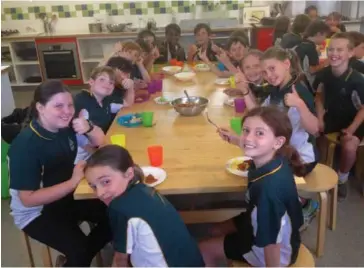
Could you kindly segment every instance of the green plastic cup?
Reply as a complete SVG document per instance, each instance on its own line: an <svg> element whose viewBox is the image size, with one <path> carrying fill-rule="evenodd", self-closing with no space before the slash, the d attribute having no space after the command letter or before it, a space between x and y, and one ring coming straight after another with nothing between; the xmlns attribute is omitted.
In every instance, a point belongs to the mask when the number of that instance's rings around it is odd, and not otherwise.
<svg viewBox="0 0 364 268"><path fill-rule="evenodd" d="M241 135L242 127L242 119L239 117L233 117L230 121L230 127L237 135Z"/></svg>
<svg viewBox="0 0 364 268"><path fill-rule="evenodd" d="M144 127L152 127L153 123L154 112L143 112L142 115L142 122Z"/></svg>

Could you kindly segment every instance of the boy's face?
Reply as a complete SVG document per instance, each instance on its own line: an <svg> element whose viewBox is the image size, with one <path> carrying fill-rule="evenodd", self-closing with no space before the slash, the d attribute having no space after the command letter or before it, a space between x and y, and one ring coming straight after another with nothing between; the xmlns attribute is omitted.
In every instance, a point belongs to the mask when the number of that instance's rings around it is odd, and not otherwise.
<svg viewBox="0 0 364 268"><path fill-rule="evenodd" d="M123 51L122 56L123 57L129 60L134 64L139 58L140 57L140 53L138 51L134 50L129 50L127 51Z"/></svg>
<svg viewBox="0 0 364 268"><path fill-rule="evenodd" d="M180 36L177 31L173 30L169 30L166 34L166 41L171 44L174 45L176 45L178 43Z"/></svg>
<svg viewBox="0 0 364 268"><path fill-rule="evenodd" d="M329 64L333 67L337 67L343 65L341 64L346 64L353 55L353 51L349 49L349 40L345 39L331 39L327 53Z"/></svg>
<svg viewBox="0 0 364 268"><path fill-rule="evenodd" d="M243 60L242 59L244 55L246 49L244 45L239 42L237 42L232 44L229 50L229 54L231 58L237 61Z"/></svg>
<svg viewBox="0 0 364 268"><path fill-rule="evenodd" d="M354 49L354 54L357 59L361 59L364 58L364 42L362 43L356 47Z"/></svg>
<svg viewBox="0 0 364 268"><path fill-rule="evenodd" d="M327 33L317 33L314 37L314 43L317 45L322 45L324 41L325 41L327 37Z"/></svg>
<svg viewBox="0 0 364 268"><path fill-rule="evenodd" d="M260 59L257 56L253 55L249 55L244 61L242 66L242 70L244 73L249 82L260 84L262 81L263 76L262 71Z"/></svg>
<svg viewBox="0 0 364 268"><path fill-rule="evenodd" d="M85 176L90 186L95 192L98 198L102 201L108 206L112 200L117 197L124 193L129 183L134 177L134 172L133 168L130 168L124 173L117 171L108 166L97 166L86 169Z"/></svg>
<svg viewBox="0 0 364 268"><path fill-rule="evenodd" d="M209 41L209 35L206 29L205 28L201 28L196 34L195 36L197 44L199 45L203 45L208 43Z"/></svg>
<svg viewBox="0 0 364 268"><path fill-rule="evenodd" d="M317 19L318 15L317 10L313 9L311 9L308 14L308 15L312 20Z"/></svg>
<svg viewBox="0 0 364 268"><path fill-rule="evenodd" d="M114 89L115 85L115 81L109 78L111 77L106 73L102 73L98 75L96 79L90 79L89 82L90 87L90 91L94 94L101 97L105 97L111 95Z"/></svg>
<svg viewBox="0 0 364 268"><path fill-rule="evenodd" d="M270 84L274 86L279 86L283 84L286 78L290 71L290 62L288 59L283 61L278 60L274 58L270 59L267 59L262 61L263 76L266 81Z"/></svg>

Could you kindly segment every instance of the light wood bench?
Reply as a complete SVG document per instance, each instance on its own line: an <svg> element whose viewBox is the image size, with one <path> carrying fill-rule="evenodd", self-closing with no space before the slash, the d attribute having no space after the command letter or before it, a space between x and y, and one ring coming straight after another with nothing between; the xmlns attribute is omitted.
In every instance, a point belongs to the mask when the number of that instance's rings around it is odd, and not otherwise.
<svg viewBox="0 0 364 268"><path fill-rule="evenodd" d="M315 267L315 261L310 251L301 243L301 244L297 258L296 262L292 265L288 266L291 267ZM250 267L250 265L248 263L240 261L230 261L231 265L231 267Z"/></svg>

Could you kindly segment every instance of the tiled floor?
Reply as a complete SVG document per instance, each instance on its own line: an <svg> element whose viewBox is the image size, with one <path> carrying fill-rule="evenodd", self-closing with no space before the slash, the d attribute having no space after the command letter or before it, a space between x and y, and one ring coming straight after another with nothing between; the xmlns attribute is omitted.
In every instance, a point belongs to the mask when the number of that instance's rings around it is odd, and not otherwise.
<svg viewBox="0 0 364 268"><path fill-rule="evenodd" d="M352 185L348 198L343 202L338 204L337 227L335 231L327 231L324 256L315 260L317 266L364 266L364 199ZM1 261L1 266L28 266L29 264L23 239L22 233L16 229L9 213L9 201L2 199L1 206L1 240L2 244ZM317 221L315 218L309 227L302 235L303 241L308 248L314 250L316 245L316 235ZM32 95L31 91L28 90L24 91L16 91L14 94L17 107L24 107L30 103ZM33 252L36 265L42 266L40 245L36 242L32 241ZM196 237L201 238L206 233L206 224L191 226L191 231ZM104 252L104 264L110 264L112 251L108 249ZM53 260L57 253L53 251Z"/></svg>

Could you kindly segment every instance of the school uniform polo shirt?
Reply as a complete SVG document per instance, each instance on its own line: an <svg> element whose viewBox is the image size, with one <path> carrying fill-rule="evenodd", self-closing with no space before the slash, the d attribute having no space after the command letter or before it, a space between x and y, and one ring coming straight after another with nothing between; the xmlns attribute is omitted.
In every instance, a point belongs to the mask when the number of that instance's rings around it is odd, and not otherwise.
<svg viewBox="0 0 364 268"><path fill-rule="evenodd" d="M303 223L302 209L300 203L292 170L286 158L278 157L260 168L251 167L248 174L248 186L249 206L247 211L250 215L253 234L253 244L251 250L242 256L252 265L259 267L265 267L264 248L271 244L280 244L280 262L281 266L287 266L296 261L301 241L299 229Z"/></svg>
<svg viewBox="0 0 364 268"><path fill-rule="evenodd" d="M124 193L112 201L109 206L109 213L110 223L113 233L113 244L115 251L126 254L130 254L130 259L133 266L140 267L191 267L204 267L204 262L198 248L197 243L189 233L184 223L175 209L170 203L153 188L148 187L145 184L132 181Z"/></svg>
<svg viewBox="0 0 364 268"><path fill-rule="evenodd" d="M312 85L315 78L315 76L310 73L310 66L315 66L319 65L319 57L318 53L316 49L316 44L308 39L304 39L301 43L294 48L300 60L302 68L310 84Z"/></svg>
<svg viewBox="0 0 364 268"><path fill-rule="evenodd" d="M74 99L75 103L76 113L77 114L84 108L88 113L88 118L91 122L99 127L106 133L110 126L118 110L116 109L112 109L113 98L109 96L104 98L102 101L102 107L98 102L94 96L90 91L84 90L77 94Z"/></svg>
<svg viewBox="0 0 364 268"><path fill-rule="evenodd" d="M291 32L289 33L284 34L280 43L280 46L285 49L290 49L298 45L302 42L302 37L299 35Z"/></svg>
<svg viewBox="0 0 364 268"><path fill-rule="evenodd" d="M284 98L286 94L292 92L292 80L286 86L281 89L278 87L273 88L269 96L265 100L262 104L262 106L274 105L287 112L289 118L292 125L292 135L290 140L290 144L298 151L304 163L306 164L316 162L318 158L314 137L307 132L303 127L301 121L301 116L299 110L295 107L287 107L284 102ZM315 110L314 99L312 94L302 82L295 83L296 90L299 95L305 103L309 110L314 114L316 114Z"/></svg>
<svg viewBox="0 0 364 268"><path fill-rule="evenodd" d="M322 74L320 82L322 82L324 86L324 90L323 94L324 98L324 107L326 111L324 119L326 125L330 128L336 126L338 131L349 126L352 122L362 105L364 105L364 77L357 71L350 68L340 76L336 77L332 72L331 67L326 67Z"/></svg>
<svg viewBox="0 0 364 268"><path fill-rule="evenodd" d="M363 76L364 74L364 62L363 60L359 60L354 57L352 57L349 62L350 67L351 67L355 70L362 74Z"/></svg>
<svg viewBox="0 0 364 268"><path fill-rule="evenodd" d="M40 215L43 206L29 207L25 207L20 200L18 191L34 191L44 187L49 187L63 182L69 180L72 176L77 149L77 144L75 132L70 128L61 129L56 133L51 132L40 126L37 120L33 120L28 127L22 130L12 143L8 155L10 175L10 185L11 203L10 205L16 226L22 229L33 220Z"/></svg>

